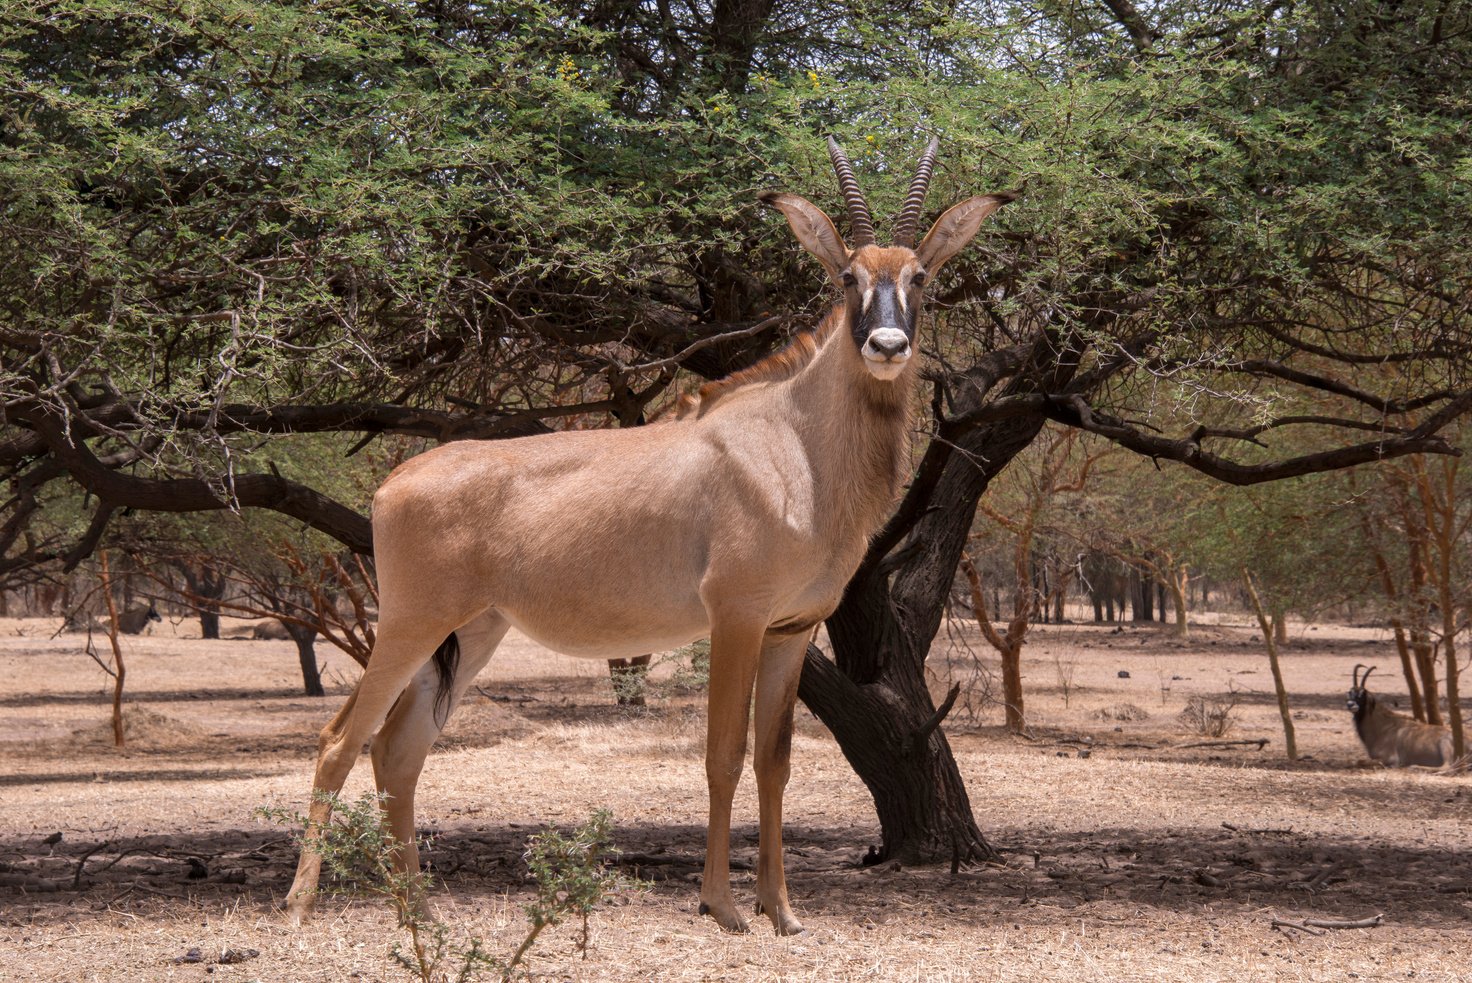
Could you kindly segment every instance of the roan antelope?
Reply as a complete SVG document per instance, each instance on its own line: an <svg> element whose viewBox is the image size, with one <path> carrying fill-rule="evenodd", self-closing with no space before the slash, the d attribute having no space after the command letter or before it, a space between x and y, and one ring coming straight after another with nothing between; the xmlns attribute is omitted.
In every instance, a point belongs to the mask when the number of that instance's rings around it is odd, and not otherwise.
<svg viewBox="0 0 1472 983"><path fill-rule="evenodd" d="M154 602L150 601L146 607L138 606L126 610L118 614L118 629L123 633L133 635L139 634L147 627L150 622L161 622L162 618L157 610Z"/></svg>
<svg viewBox="0 0 1472 983"><path fill-rule="evenodd" d="M121 634L136 635L141 634L150 622L161 622L162 618L156 608L155 602L151 601L147 606L135 606L118 612L117 617L118 629ZM106 633L108 629L107 623L82 613L78 612L66 619L64 629L71 631L84 631L89 629L94 632Z"/></svg>
<svg viewBox="0 0 1472 983"><path fill-rule="evenodd" d="M1357 733L1370 757L1390 767L1412 766L1445 767L1453 762L1453 745L1451 733L1447 728L1420 722L1396 713L1381 705L1365 688L1365 683L1376 667L1368 667L1361 678L1359 670L1365 668L1362 663L1354 667L1353 684L1347 695L1347 709L1352 713Z"/></svg>
<svg viewBox="0 0 1472 983"><path fill-rule="evenodd" d="M274 618L269 618L256 622L252 627L250 637L255 640L290 640L291 636L284 623Z"/></svg>
<svg viewBox="0 0 1472 983"><path fill-rule="evenodd" d="M459 699L511 625L550 649L595 659L626 658L711 638L706 765L709 794L708 838L699 907L728 931L748 929L731 893L728 872L731 805L743 766L753 688L760 833L756 901L781 935L802 931L787 899L780 827L798 679L811 630L834 610L907 473L910 408L916 383L915 335L926 281L967 243L1011 194L975 196L948 209L916 247L915 231L937 151L933 140L920 164L896 226L894 247L877 245L869 212L846 157L830 137L829 149L852 223L852 249L821 210L796 194L766 193L761 200L781 211L798 239L819 261L844 294L814 332L798 336L788 348L683 400L676 414L642 428L563 432L490 443L455 442L422 454L394 471L375 495L372 521L381 606L375 650L351 697L321 734L308 829L287 909L297 922L310 914L321 868L313 839L354 762L374 731L371 757L402 870L417 870L413 795L427 752Z"/></svg>

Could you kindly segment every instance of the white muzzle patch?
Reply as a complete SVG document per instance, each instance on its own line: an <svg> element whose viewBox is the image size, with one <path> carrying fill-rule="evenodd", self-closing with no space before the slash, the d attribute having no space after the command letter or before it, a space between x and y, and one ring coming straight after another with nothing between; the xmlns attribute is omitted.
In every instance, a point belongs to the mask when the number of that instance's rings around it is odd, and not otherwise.
<svg viewBox="0 0 1472 983"><path fill-rule="evenodd" d="M908 338L903 331L892 328L882 328L870 333L861 350L867 368L874 377L887 381L897 377L911 358L912 350Z"/></svg>

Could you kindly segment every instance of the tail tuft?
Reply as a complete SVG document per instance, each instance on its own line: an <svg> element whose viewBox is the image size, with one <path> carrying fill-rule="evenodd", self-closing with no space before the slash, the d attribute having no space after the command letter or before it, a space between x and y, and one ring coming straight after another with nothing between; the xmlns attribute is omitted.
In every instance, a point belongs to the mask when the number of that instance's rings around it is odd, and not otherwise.
<svg viewBox="0 0 1472 983"><path fill-rule="evenodd" d="M457 636L452 632L436 650L432 659L438 678L434 707L435 720L438 726L444 726L448 718L451 693L460 658L460 649Z"/></svg>

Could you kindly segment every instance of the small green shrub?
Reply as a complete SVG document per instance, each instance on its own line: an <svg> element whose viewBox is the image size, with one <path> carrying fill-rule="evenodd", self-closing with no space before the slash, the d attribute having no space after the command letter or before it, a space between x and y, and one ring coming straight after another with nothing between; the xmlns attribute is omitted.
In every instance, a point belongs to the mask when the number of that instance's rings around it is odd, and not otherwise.
<svg viewBox="0 0 1472 983"><path fill-rule="evenodd" d="M669 683L676 691L685 693L703 691L708 687L710 678L710 659L711 645L709 639L701 639L681 647L673 652L670 658L676 661L676 667Z"/></svg>
<svg viewBox="0 0 1472 983"><path fill-rule="evenodd" d="M1239 700L1236 694L1232 693L1221 699L1209 699L1198 696L1192 696L1178 717L1183 727L1195 734L1209 738L1221 738L1231 731L1235 724L1235 710Z"/></svg>
<svg viewBox="0 0 1472 983"><path fill-rule="evenodd" d="M367 792L349 804L328 793L320 798L333 806L333 816L326 824L313 824L301 814L267 806L256 810L257 815L280 824L300 827L308 834L317 834L316 848L323 858L324 882L318 893L341 896L378 898L390 902L410 938L407 949L396 943L392 953L395 961L423 983L467 983L482 973L498 974L503 983L512 979L542 930L573 914L581 918L583 932L578 946L586 959L590 916L594 907L615 891L632 883L606 868L605 859L616 853L609 841L612 813L601 809L566 837L549 828L530 839L525 861L538 886L536 899L524 907L530 922L528 933L508 960L489 953L482 938L470 935L463 944L454 939L446 926L427 917L419 905L432 885L429 875L421 871L402 872L393 865L397 844L385 821L381 797Z"/></svg>
<svg viewBox="0 0 1472 983"><path fill-rule="evenodd" d="M617 853L610 843L611 812L601 809L594 812L590 819L566 837L550 827L530 838L525 856L528 868L538 887L536 899L524 907L533 928L512 960L513 966L544 927L555 925L568 915L580 916L582 932L578 945L586 960L589 937L589 917L593 908L630 882L606 867L606 859Z"/></svg>

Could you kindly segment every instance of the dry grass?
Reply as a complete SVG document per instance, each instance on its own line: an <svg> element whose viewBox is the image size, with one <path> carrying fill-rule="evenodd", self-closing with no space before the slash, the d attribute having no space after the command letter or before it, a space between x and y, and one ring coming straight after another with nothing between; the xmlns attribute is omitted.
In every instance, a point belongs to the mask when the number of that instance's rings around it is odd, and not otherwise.
<svg viewBox="0 0 1472 983"><path fill-rule="evenodd" d="M600 805L614 810L616 845L640 857L649 888L594 916L591 958L577 957L574 929L554 930L531 956L533 978L583 980L1219 980L1466 979L1472 976L1472 880L1467 779L1364 767L1342 700L1352 664L1386 655L1374 633L1307 629L1284 657L1305 762L1285 764L1265 659L1247 629L1204 629L1184 646L1150 630L1039 627L1025 655L1032 740L1004 737L995 708L970 729L949 728L980 822L1009 863L953 876L943 868L863 868L856 862L878 835L869 798L822 727L800 710L786 825L793 901L810 931L798 939L775 939L763 919L749 937L726 936L695 913L704 828L703 721L690 697L638 714L614 710L602 665L546 655L522 640L509 643L428 764L417 800L443 885L434 900L446 921L512 945L529 892L518 860L527 836L545 822L573 826ZM96 740L108 713L99 671L81 652L81 635L48 639L51 624L0 621L0 980L399 980L386 952L396 930L386 908L326 900L320 919L302 932L285 929L278 911L295 859L282 831L251 817L258 804L304 805L317 730L341 701L300 698L290 642L205 642L183 636L190 624L127 641L133 744L121 753ZM1236 738L1270 737L1266 751L1183 751L1176 715L1190 697L1217 698L1237 689ZM737 797L737 895L752 898L756 795L749 775ZM1359 918L1382 912L1384 927L1312 937L1270 929L1273 915ZM239 965L174 964L192 948L208 961L227 948L260 952ZM1067 709L1056 684L1055 660L1077 661ZM350 781L350 796L369 784L366 765ZM935 653L938 689L946 677L946 652ZM1160 710L1161 672L1176 676ZM1148 717L1115 711L1124 704L1151 708ZM208 876L190 880L191 857L203 864Z"/></svg>

